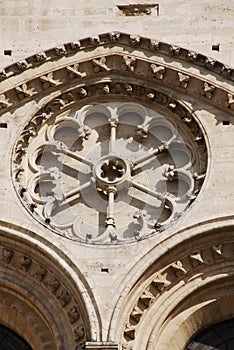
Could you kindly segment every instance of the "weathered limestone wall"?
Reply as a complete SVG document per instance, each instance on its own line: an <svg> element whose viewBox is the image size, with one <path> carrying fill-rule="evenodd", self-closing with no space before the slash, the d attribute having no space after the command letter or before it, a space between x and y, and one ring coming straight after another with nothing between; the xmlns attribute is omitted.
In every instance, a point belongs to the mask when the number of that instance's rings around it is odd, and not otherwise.
<svg viewBox="0 0 234 350"><path fill-rule="evenodd" d="M117 5L137 4L137 1L117 0L66 0L14 0L0 2L0 64L3 67L19 59L66 42L73 41L88 36L116 30L149 37L177 45L203 53L234 67L234 2L229 0L216 1L212 0L199 0L195 1L187 0L160 0L156 1L148 0L141 1L138 3L149 5L149 9L139 15L138 11L132 16L125 16ZM212 45L220 44L219 51L212 50ZM11 56L4 54L4 50L12 50Z"/></svg>
<svg viewBox="0 0 234 350"><path fill-rule="evenodd" d="M91 316L91 330L87 327L87 349L116 349L123 336L123 349L139 349L171 349L182 349L189 338L207 323L215 323L221 313L224 319L234 315L233 302L220 304L218 310L211 308L210 318L198 316L196 323L191 317L191 326L186 328L185 315L180 308L176 317L159 339L158 333L186 296L199 288L210 291L212 299L233 298L233 285L229 284L228 276L233 276L233 224L233 148L233 116L234 106L233 71L222 66L214 67L210 61L203 63L184 54L169 53L168 47L153 51L131 43L126 35L123 47L113 40L115 47L98 45L93 47L84 41L83 49L59 55L53 49L38 61L34 55L28 67L12 66L1 78L0 106L1 110L0 137L1 141L0 152L1 165L4 170L0 172L0 199L2 232L0 257L7 288L9 281L8 274L14 272L11 284L21 281L20 288L30 287L22 294L24 300L35 298L33 293L48 304L48 320L55 311L50 305L59 305L61 319L54 327L62 332L53 348L49 342L46 349L54 350L64 334L72 342L85 340L80 313L89 326L88 318L83 309L87 309ZM67 105L87 96L87 104L96 93L96 88L88 86L105 81L110 74L106 85L97 88L105 101L116 86L131 98L134 84L143 80L140 98L150 104L159 91L172 97L174 101L161 98L161 108L169 112L177 107L177 99L194 112L206 137L209 161L206 177L202 191L187 213L172 229L173 238L159 233L144 240L122 245L110 245L80 244L54 233L45 225L41 225L22 205L15 191L12 177L25 171L23 167L13 170L12 152L20 134L31 118L46 104L54 102L53 108L69 109ZM180 46L212 57L234 67L234 0L229 0L174 0L142 1L146 6L127 7L128 15L124 14L117 5L128 5L130 1L98 0L1 0L0 5L0 68L26 57L59 45L102 33L116 31L139 35ZM204 298L202 293L195 293L194 299L185 305L190 313L193 306L200 305ZM212 271L221 276L222 287L216 292ZM117 77L113 68L116 62L121 62ZM71 95L63 93L75 87L80 88ZM120 75L126 92L120 84L114 85ZM168 334L179 343L167 343ZM25 135L34 136L32 124ZM23 143L15 153L26 152ZM177 326L185 329L176 337ZM73 349L64 337L65 348ZM12 323L18 320L12 310ZM85 308L80 300L80 294L85 299ZM127 56L118 61L116 54ZM182 122L190 123L181 113ZM222 279L227 276L227 281L228 290ZM18 334L25 335L24 331L19 327ZM43 331L44 324L38 316L40 323ZM41 315L47 314L41 306ZM77 62L81 62L79 67L73 65ZM106 56L106 61L98 60ZM10 320L6 325L12 327ZM210 283L210 289L205 286Z"/></svg>

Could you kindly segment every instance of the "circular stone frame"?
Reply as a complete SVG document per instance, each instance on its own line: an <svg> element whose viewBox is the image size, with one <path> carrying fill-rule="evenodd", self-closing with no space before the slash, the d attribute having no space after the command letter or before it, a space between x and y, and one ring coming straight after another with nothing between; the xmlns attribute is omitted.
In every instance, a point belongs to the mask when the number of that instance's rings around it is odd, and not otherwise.
<svg viewBox="0 0 234 350"><path fill-rule="evenodd" d="M76 95L77 87L72 93L77 99L76 103L61 111L56 108L53 100L36 113L26 125L22 131L13 153L14 177L15 186L23 203L34 217L53 231L70 239L95 244L123 243L143 239L158 232L169 231L175 222L185 211L198 195L206 174L206 147L203 134L192 112L183 104L166 96L154 91L154 100L145 104L137 95L138 87L134 88L131 98L122 94L123 102L119 102L115 95L100 99L103 91L95 85L89 88L94 98L80 101L80 94ZM82 217L77 217L77 213L81 213L80 207L64 222L54 222L53 213L69 205L76 195L86 203L86 208L94 207L96 212L105 213L105 222L96 230L95 224L89 225L95 212L90 211ZM64 166L75 169L74 163L65 161L69 157L79 163L81 167L77 170L79 183L68 191L68 187L72 187L72 180L67 186L63 178ZM135 194L126 195L124 199L120 195L130 189L141 195L136 198L142 203L133 211L127 212L126 219L118 212L128 209ZM153 160L155 162L142 181L135 181L135 175L143 170L146 163ZM41 166L49 154L58 157L62 157L65 162L62 166L49 161L46 167ZM159 189L150 183L154 177L162 182ZM122 199L126 205L115 209L115 199L120 203ZM41 144L36 141L44 127L44 135ZM75 139L69 139L71 133L76 135ZM22 145L27 146L27 152L23 152ZM84 153L85 145L88 145L88 152ZM133 221L133 229L127 228ZM97 136L100 141L92 142ZM54 192L53 187L62 189ZM154 211L158 204L158 213ZM133 147L131 152L126 148ZM121 226L125 219L125 227ZM91 177L85 176L91 172ZM123 144L122 139L128 140Z"/></svg>

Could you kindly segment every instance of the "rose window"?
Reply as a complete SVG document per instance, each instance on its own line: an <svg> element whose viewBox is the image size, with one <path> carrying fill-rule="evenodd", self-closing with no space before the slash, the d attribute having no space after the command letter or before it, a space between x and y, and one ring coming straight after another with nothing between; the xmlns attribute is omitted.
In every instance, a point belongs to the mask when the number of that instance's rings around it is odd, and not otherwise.
<svg viewBox="0 0 234 350"><path fill-rule="evenodd" d="M179 219L196 197L204 180L204 152L199 151L199 144L188 126L176 116L169 113L164 115L153 109L136 103L128 103L113 102L111 103L95 103L54 115L50 115L45 118L36 132L28 127L30 138L27 150L23 151L22 145L19 141L16 146L14 160L16 167L16 186L22 201L35 218L57 233L73 240L95 243L117 243L134 240L139 240L172 228L175 221ZM27 131L25 127L22 136Z"/></svg>

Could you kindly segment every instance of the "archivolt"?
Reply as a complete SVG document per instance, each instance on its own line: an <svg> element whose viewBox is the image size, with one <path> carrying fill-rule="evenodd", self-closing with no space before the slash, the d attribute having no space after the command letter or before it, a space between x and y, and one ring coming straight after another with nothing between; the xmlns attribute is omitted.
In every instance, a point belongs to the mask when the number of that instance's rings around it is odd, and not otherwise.
<svg viewBox="0 0 234 350"><path fill-rule="evenodd" d="M18 228L6 228L8 224L1 222L1 231L0 257L1 265L0 274L1 286L0 291L1 297L0 305L1 311L0 322L24 337L33 348L42 349L73 349L87 339L95 339L100 333L100 326L98 312L89 288L83 276L68 258L54 247L48 247L47 242L33 238L34 233Z"/></svg>
<svg viewBox="0 0 234 350"><path fill-rule="evenodd" d="M163 89L176 90L181 95L190 95L204 102L222 109L232 114L234 109L233 89L231 82L234 78L233 70L218 62L196 53L163 43L156 42L147 38L136 37L121 33L108 33L97 37L84 39L74 43L66 44L28 58L10 66L1 72L0 95L0 103L1 113L15 108L23 103L40 98L46 95L52 95L57 96L56 91L68 92L71 87L80 86L80 98L86 97L86 84L90 85L90 81L105 81L105 78L109 78L114 74L120 76L143 80L148 89L159 87ZM73 100L73 96L64 94L58 103L61 108ZM106 94L112 92L107 79L105 89ZM151 100L155 99L149 90L144 98ZM131 86L126 87L131 95Z"/></svg>
<svg viewBox="0 0 234 350"><path fill-rule="evenodd" d="M185 240L181 243L173 244L175 237L168 239L165 253L160 256L156 247L152 250L152 255L148 253L144 258L157 256L157 258L142 274L140 278L133 271L129 273L129 280L134 275L136 281L135 286L120 298L119 302L123 306L117 305L110 330L110 336L116 335L120 338L122 333L122 348L138 350L143 349L152 350L156 348L165 349L171 348L180 350L185 348L191 337L201 329L220 321L230 318L234 316L234 309L228 306L234 297L233 288L234 279L233 274L233 255L234 243L233 228L229 221L226 228L217 228L217 224L205 232L203 228L197 234ZM144 265L144 259L135 267ZM124 326L118 328L117 323ZM172 242L173 247L168 249Z"/></svg>

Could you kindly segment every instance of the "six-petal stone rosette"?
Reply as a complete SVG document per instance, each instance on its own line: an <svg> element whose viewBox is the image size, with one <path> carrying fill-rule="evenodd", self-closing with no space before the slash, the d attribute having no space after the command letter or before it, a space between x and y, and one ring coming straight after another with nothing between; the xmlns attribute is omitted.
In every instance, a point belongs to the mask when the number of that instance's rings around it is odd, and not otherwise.
<svg viewBox="0 0 234 350"><path fill-rule="evenodd" d="M169 113L162 114L149 107L133 102L110 102L106 103L93 103L82 107L77 110L73 109L54 115L47 114L36 133L31 130L30 142L25 153L18 140L14 155L14 163L21 166L16 169L15 182L22 201L37 219L57 233L73 240L95 243L118 243L142 239L158 232L169 230L174 222L182 215L198 194L204 178L204 167L201 153L193 134L183 121ZM26 129L21 134L25 135Z"/></svg>

